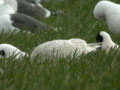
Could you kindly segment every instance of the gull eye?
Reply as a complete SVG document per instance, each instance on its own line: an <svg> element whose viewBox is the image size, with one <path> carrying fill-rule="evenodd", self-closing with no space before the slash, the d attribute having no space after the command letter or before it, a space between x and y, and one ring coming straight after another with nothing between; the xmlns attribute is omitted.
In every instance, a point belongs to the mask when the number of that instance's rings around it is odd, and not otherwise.
<svg viewBox="0 0 120 90"><path fill-rule="evenodd" d="M4 50L0 50L0 55L4 57L5 57L5 51Z"/></svg>
<svg viewBox="0 0 120 90"><path fill-rule="evenodd" d="M97 34L96 39L97 42L103 42L103 37L99 34Z"/></svg>

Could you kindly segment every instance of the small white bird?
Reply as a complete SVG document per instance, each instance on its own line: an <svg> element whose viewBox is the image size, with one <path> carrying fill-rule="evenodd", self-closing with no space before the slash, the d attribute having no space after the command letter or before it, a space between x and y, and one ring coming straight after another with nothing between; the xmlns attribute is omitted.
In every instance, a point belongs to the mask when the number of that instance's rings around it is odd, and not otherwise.
<svg viewBox="0 0 120 90"><path fill-rule="evenodd" d="M120 34L120 4L117 4L110 1L106 1L102 0L104 1L99 1L95 7L93 13L94 13L94 17L98 19L105 20L106 20L107 25L111 32L112 30L113 33Z"/></svg>
<svg viewBox="0 0 120 90"><path fill-rule="evenodd" d="M87 44L86 41L85 41L81 39L71 39L67 40L57 40L49 41L40 45L33 50L31 54L31 60L35 59L36 56L48 57L53 58L67 57L68 56L73 57L74 53L75 54L78 56L80 56L82 53L86 54L93 51L97 51L95 50L100 47L100 43L97 43Z"/></svg>
<svg viewBox="0 0 120 90"><path fill-rule="evenodd" d="M96 41L98 42L102 42L102 47L101 45L102 50L105 50L107 54L110 50L110 49L115 48L113 49L118 49L119 47L119 45L113 42L110 36L107 32L102 31L99 33L98 34L96 37Z"/></svg>
<svg viewBox="0 0 120 90"><path fill-rule="evenodd" d="M0 58L9 58L10 56L14 56L16 60L17 59L21 59L25 56L26 56L28 55L24 52L20 50L14 46L13 46L9 44L0 44Z"/></svg>

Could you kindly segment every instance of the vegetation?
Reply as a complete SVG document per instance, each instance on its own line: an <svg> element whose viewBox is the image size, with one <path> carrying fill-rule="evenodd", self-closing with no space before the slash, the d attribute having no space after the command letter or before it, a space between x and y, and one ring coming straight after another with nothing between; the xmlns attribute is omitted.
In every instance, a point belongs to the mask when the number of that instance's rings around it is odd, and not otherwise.
<svg viewBox="0 0 120 90"><path fill-rule="evenodd" d="M0 59L0 67L4 70L3 75L1 72L0 75L0 90L120 90L120 53L117 51L112 50L107 55L104 51L98 50L98 51L91 53L87 55L83 55L78 59L74 58L72 59L68 58L66 59L62 58L58 60L51 60L39 61L42 59L38 58L31 63L30 61L30 57L25 57L22 61L18 60L14 60L14 58L12 57L8 59ZM47 8L52 11L55 11L60 10L64 12L64 14L56 15L54 15L47 19L43 18L39 18L39 20L47 24L47 25L56 27L59 30L55 32L55 31L52 30L48 31L42 31L39 33L29 34L21 33L9 35L5 34L1 34L0 37L0 43L8 43L14 45L20 49L30 54L34 48L35 47L44 42L56 39L64 39L77 38L81 38L85 40L89 43L96 42L95 37L98 32L103 30L108 32L111 36L113 40L114 41L120 45L120 36L112 33L108 30L107 26L104 22L94 19L93 15L93 11L94 7L99 0L64 0L60 2L56 2L60 0L50 0L46 2L41 3ZM120 3L120 1L118 0L114 0L114 2Z"/></svg>

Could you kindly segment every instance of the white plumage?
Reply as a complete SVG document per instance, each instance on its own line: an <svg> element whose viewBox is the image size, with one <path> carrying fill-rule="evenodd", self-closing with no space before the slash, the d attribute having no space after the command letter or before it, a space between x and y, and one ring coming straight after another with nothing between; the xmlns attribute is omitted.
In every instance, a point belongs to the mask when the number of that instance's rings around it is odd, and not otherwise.
<svg viewBox="0 0 120 90"><path fill-rule="evenodd" d="M0 6L2 6L4 4L4 0L0 0Z"/></svg>
<svg viewBox="0 0 120 90"><path fill-rule="evenodd" d="M112 49L118 49L119 47L119 45L113 42L110 35L106 32L105 31L101 31L96 37L97 42L102 42L102 47L101 45L102 50L105 50L107 54L110 50L110 49L114 48Z"/></svg>
<svg viewBox="0 0 120 90"><path fill-rule="evenodd" d="M99 43L87 44L86 41L85 41L81 39L70 39L68 40L55 40L44 43L35 48L31 54L31 60L35 59L36 56L50 57L54 58L52 57L58 58L62 56L62 57L66 57L69 56L73 57L73 54L77 53L75 54L78 56L79 56L83 53L86 54L93 51L97 51L95 50L100 47Z"/></svg>
<svg viewBox="0 0 120 90"><path fill-rule="evenodd" d="M17 12L17 1L15 0L1 0L0 3L0 14L13 14Z"/></svg>
<svg viewBox="0 0 120 90"><path fill-rule="evenodd" d="M11 33L15 31L15 28L17 32L17 28L12 25L12 22L10 18L10 15L6 14L2 14L1 16L0 14L0 34L1 32L6 33Z"/></svg>
<svg viewBox="0 0 120 90"><path fill-rule="evenodd" d="M119 33L120 35L120 5L112 2L110 1L99 1L95 7L94 10L93 14L94 12L94 17L98 19L105 20L106 20L107 26L109 27L110 31L112 31L114 33Z"/></svg>
<svg viewBox="0 0 120 90"><path fill-rule="evenodd" d="M11 20L11 14L13 14L17 12L17 1L15 0L1 0L0 3L0 34L2 32L6 33L10 33L14 31L17 31L18 33L18 29L13 26L12 24L13 22Z"/></svg>
<svg viewBox="0 0 120 90"><path fill-rule="evenodd" d="M26 55L28 55L26 53L20 50L14 46L13 46L9 44L0 44L0 58L9 58L11 56L15 56L15 59L20 59Z"/></svg>

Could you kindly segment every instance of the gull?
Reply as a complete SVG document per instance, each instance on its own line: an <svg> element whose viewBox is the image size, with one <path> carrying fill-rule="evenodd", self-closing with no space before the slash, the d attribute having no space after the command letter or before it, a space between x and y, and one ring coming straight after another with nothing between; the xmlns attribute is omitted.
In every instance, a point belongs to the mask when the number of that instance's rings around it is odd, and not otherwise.
<svg viewBox="0 0 120 90"><path fill-rule="evenodd" d="M110 50L111 49L118 49L119 47L119 45L112 41L111 37L107 32L103 31L102 31L98 33L96 37L96 41L99 42L103 43L102 44L101 49L105 51L106 51L107 54Z"/></svg>
<svg viewBox="0 0 120 90"><path fill-rule="evenodd" d="M71 38L73 39L65 40L55 40L49 41L39 45L32 51L31 56L31 60L32 60L36 59L34 58L38 56L46 57L55 58L53 57L58 58L62 57L61 56L65 58L69 56L72 57L73 57L76 52L77 56L80 56L81 54L85 54L96 51L101 46L100 43L95 43L87 44L87 43L86 41L79 38Z"/></svg>
<svg viewBox="0 0 120 90"><path fill-rule="evenodd" d="M116 34L120 34L120 24L119 26L120 18L120 4L117 4L113 2L109 1L106 1L102 0L104 1L99 1L96 5L93 12L94 13L94 17L101 20L105 20L110 31Z"/></svg>
<svg viewBox="0 0 120 90"><path fill-rule="evenodd" d="M16 47L10 44L0 44L0 58L8 58L12 56L16 57L14 58L17 59L21 59L25 56L29 56L27 54Z"/></svg>
<svg viewBox="0 0 120 90"><path fill-rule="evenodd" d="M27 28L32 32L40 32L42 30L54 30L52 29L56 30L54 28L43 23L27 15L21 13L17 13L17 5L18 7L17 2L16 0L3 0L1 1L0 2L0 34L1 32L5 33L9 33L10 34L14 32L17 33L21 30L19 29L23 29L24 26L25 30Z"/></svg>
<svg viewBox="0 0 120 90"><path fill-rule="evenodd" d="M17 32L18 29L12 25L11 15L16 13L17 11L17 4L16 0L1 0L0 3L0 34L2 32L6 33L10 33L15 31L15 28Z"/></svg>

